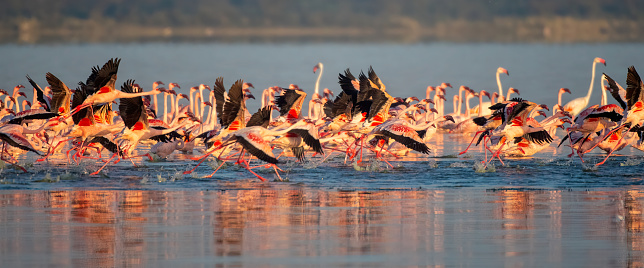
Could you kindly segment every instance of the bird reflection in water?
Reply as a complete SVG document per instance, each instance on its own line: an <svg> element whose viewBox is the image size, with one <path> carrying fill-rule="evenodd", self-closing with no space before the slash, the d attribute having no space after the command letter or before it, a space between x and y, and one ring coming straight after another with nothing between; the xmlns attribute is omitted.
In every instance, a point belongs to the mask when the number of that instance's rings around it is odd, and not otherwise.
<svg viewBox="0 0 644 268"><path fill-rule="evenodd" d="M268 263L300 266L309 263L370 265L437 265L441 266L474 264L473 258L494 255L504 258L485 258L491 266L505 265L512 266L547 259L552 262L565 263L573 256L586 256L579 263L597 264L620 263L636 267L643 263L642 211L644 199L641 188L610 191L580 191L509 189L487 191L458 189L425 190L395 189L368 190L364 189L325 189L291 185L259 184L249 181L223 182L220 189L204 191L81 190L77 191L0 191L0 218L4 232L0 233L4 262L10 266L33 266L36 260L26 256L37 253L41 262L62 266L160 266L174 260L197 260L216 267L257 266ZM605 249L599 254L589 254L593 249L578 241L589 241ZM470 252L469 258L455 258L460 252ZM487 241L484 247L476 241Z"/></svg>

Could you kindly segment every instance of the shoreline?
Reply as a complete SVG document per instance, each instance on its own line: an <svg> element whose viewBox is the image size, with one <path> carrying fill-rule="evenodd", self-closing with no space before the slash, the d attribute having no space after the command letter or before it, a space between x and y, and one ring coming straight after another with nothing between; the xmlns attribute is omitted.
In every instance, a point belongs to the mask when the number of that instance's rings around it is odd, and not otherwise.
<svg viewBox="0 0 644 268"><path fill-rule="evenodd" d="M64 43L145 42L210 42L214 41L229 42L290 42L294 41L313 42L385 42L408 43L431 42L487 42L510 43L591 43L626 42L644 42L644 23L628 20L595 19L591 20L565 17L546 18L533 17L524 19L500 18L488 21L474 21L458 20L444 21L431 25L422 25L410 18L401 18L381 27L341 27L337 26L319 27L235 27L185 26L172 27L135 25L122 23L112 20L88 20L66 19L60 25L47 26L35 19L25 19L17 20L11 25L0 26L0 43L31 44Z"/></svg>

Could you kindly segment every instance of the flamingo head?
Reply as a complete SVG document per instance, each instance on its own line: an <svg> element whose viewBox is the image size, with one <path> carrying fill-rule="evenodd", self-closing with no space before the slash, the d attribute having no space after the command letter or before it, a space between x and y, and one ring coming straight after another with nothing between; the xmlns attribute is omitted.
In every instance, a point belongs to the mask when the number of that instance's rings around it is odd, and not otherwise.
<svg viewBox="0 0 644 268"><path fill-rule="evenodd" d="M327 88L326 87L323 91L323 93L326 99L327 98L330 97L328 96L335 97L333 92Z"/></svg>
<svg viewBox="0 0 644 268"><path fill-rule="evenodd" d="M252 99L250 98L255 99L254 95L250 93L245 94L245 99Z"/></svg>
<svg viewBox="0 0 644 268"><path fill-rule="evenodd" d="M539 107L546 110L550 111L550 110L546 104L541 104L537 106Z"/></svg>
<svg viewBox="0 0 644 268"><path fill-rule="evenodd" d="M441 100L446 101L446 97L444 95L440 94L438 95L437 95L439 99L443 99Z"/></svg>
<svg viewBox="0 0 644 268"><path fill-rule="evenodd" d="M208 101L202 103L204 104L204 105L212 107L212 103Z"/></svg>
<svg viewBox="0 0 644 268"><path fill-rule="evenodd" d="M498 92L493 92L492 95L492 97L498 99L499 95Z"/></svg>
<svg viewBox="0 0 644 268"><path fill-rule="evenodd" d="M0 95L9 95L8 92L2 89L0 89Z"/></svg>
<svg viewBox="0 0 644 268"><path fill-rule="evenodd" d="M402 98L398 97L395 97L393 98L396 103L403 103L405 102Z"/></svg>
<svg viewBox="0 0 644 268"><path fill-rule="evenodd" d="M487 96L489 100L490 99L491 99L490 93L484 90L482 90L479 92L480 96Z"/></svg>
<svg viewBox="0 0 644 268"><path fill-rule="evenodd" d="M537 112L538 115L543 115L541 116L547 117L546 113L543 111L540 110L538 111Z"/></svg>
<svg viewBox="0 0 644 268"><path fill-rule="evenodd" d="M169 84L168 85L170 90L171 90L175 87L176 87L180 89L182 88L176 83L171 83Z"/></svg>
<svg viewBox="0 0 644 268"><path fill-rule="evenodd" d="M436 90L436 88L432 86L428 86L426 90L426 93L428 93L432 92Z"/></svg>
<svg viewBox="0 0 644 268"><path fill-rule="evenodd" d="M323 68L323 64L321 62L317 64L313 67L313 73L316 73L318 69L322 69Z"/></svg>
<svg viewBox="0 0 644 268"><path fill-rule="evenodd" d="M420 100L418 104L426 105L427 104L435 104L433 100L431 99L422 99L424 100Z"/></svg>
<svg viewBox="0 0 644 268"><path fill-rule="evenodd" d="M16 95L21 96L26 98L27 97L25 93L23 92L18 92L18 94Z"/></svg>
<svg viewBox="0 0 644 268"><path fill-rule="evenodd" d="M288 89L291 89L296 90L300 89L298 85L294 84L290 84Z"/></svg>
<svg viewBox="0 0 644 268"><path fill-rule="evenodd" d="M508 89L509 94L510 93L517 93L515 94L520 95L520 93L518 89L511 87Z"/></svg>
<svg viewBox="0 0 644 268"><path fill-rule="evenodd" d="M169 93L166 91L168 90L163 87L159 87L155 89L157 90L157 91L165 93Z"/></svg>
<svg viewBox="0 0 644 268"><path fill-rule="evenodd" d="M167 90L167 92L168 94L177 95L177 92L171 89Z"/></svg>
<svg viewBox="0 0 644 268"><path fill-rule="evenodd" d="M161 81L155 81L157 82L153 82L153 88L155 88L160 85L164 85L165 84Z"/></svg>
<svg viewBox="0 0 644 268"><path fill-rule="evenodd" d="M32 106L32 103L31 102L27 100L23 100L23 106L25 104L30 107Z"/></svg>
<svg viewBox="0 0 644 268"><path fill-rule="evenodd" d="M242 90L248 90L249 88L253 88L253 89L255 88L252 83L251 83L246 82L242 84Z"/></svg>
<svg viewBox="0 0 644 268"><path fill-rule="evenodd" d="M190 94L191 94L198 90L198 87L194 87L194 86L189 89Z"/></svg>
<svg viewBox="0 0 644 268"><path fill-rule="evenodd" d="M180 98L189 99L189 96L184 94L178 94L177 97L178 100L180 96Z"/></svg>
<svg viewBox="0 0 644 268"><path fill-rule="evenodd" d="M448 87L451 88L453 88L451 84L449 83L441 83L441 84L440 86L444 89Z"/></svg>
<svg viewBox="0 0 644 268"><path fill-rule="evenodd" d="M211 89L210 86L204 84L200 84L199 87L200 90L206 89L210 90Z"/></svg>
<svg viewBox="0 0 644 268"><path fill-rule="evenodd" d="M565 92L569 94L571 94L571 91L567 88L560 88L559 93L560 94L564 93Z"/></svg>
<svg viewBox="0 0 644 268"><path fill-rule="evenodd" d="M605 67L606 65L606 61L604 59L597 57L594 59L595 64L596 63L600 63L604 65Z"/></svg>
<svg viewBox="0 0 644 268"><path fill-rule="evenodd" d="M415 96L413 96L406 99L407 104L408 103L412 102L410 101L415 101L419 102L419 99Z"/></svg>
<svg viewBox="0 0 644 268"><path fill-rule="evenodd" d="M423 111L427 112L427 110L425 106L426 105L418 104L417 104L413 106L415 107L415 108L419 110L423 110Z"/></svg>
<svg viewBox="0 0 644 268"><path fill-rule="evenodd" d="M438 112L435 108L431 108L427 111L430 112L438 114Z"/></svg>
<svg viewBox="0 0 644 268"><path fill-rule="evenodd" d="M450 115L444 115L443 117L446 121L450 121L454 123L455 123L455 122L454 118Z"/></svg>
<svg viewBox="0 0 644 268"><path fill-rule="evenodd" d="M502 67L499 67L497 70L497 72L498 74L503 73L507 74L505 75L509 75L509 74L508 70Z"/></svg>

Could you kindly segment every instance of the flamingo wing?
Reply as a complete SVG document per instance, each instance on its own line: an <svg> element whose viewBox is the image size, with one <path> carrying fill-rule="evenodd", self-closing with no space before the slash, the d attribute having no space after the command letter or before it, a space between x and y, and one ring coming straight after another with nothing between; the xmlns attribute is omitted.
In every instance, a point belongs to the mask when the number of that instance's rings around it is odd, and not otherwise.
<svg viewBox="0 0 644 268"><path fill-rule="evenodd" d="M321 144L317 136L316 130L312 130L296 128L291 130L287 133L291 133L296 134L302 137L303 141L316 152L320 154L324 154ZM312 134L311 131L315 131Z"/></svg>
<svg viewBox="0 0 644 268"><path fill-rule="evenodd" d="M239 79L231 87L228 93L228 100L225 102L222 115L222 127L227 127L241 115L242 117L244 111L242 110L243 102L243 94L242 90L243 80ZM245 120L242 121L245 123Z"/></svg>
<svg viewBox="0 0 644 268"><path fill-rule="evenodd" d="M625 98L626 98L629 110L637 101L641 101L644 96L641 92L644 87L644 85L639 75L635 69L633 65L628 68L627 81L626 80L627 85L627 90Z"/></svg>
<svg viewBox="0 0 644 268"><path fill-rule="evenodd" d="M34 152L39 155L43 155L40 152L34 149L27 139L18 135L11 133L0 133L0 140L2 140L6 142L10 145L21 149L26 151L30 151Z"/></svg>
<svg viewBox="0 0 644 268"><path fill-rule="evenodd" d="M110 140L104 137L94 137L93 139L88 142L91 143L99 143L105 148L109 151L113 153L117 153L120 155L118 156L123 156L123 153L119 146Z"/></svg>
<svg viewBox="0 0 644 268"><path fill-rule="evenodd" d="M142 98L139 95L138 97L126 98L119 98L119 108L120 114L127 128L132 129L137 122L143 122L145 127L149 126L147 119L147 115L144 110L144 106ZM128 93L133 93L133 83L129 83L125 82L121 88L122 91Z"/></svg>
<svg viewBox="0 0 644 268"><path fill-rule="evenodd" d="M246 125L247 127L256 126L261 126L265 128L269 125L272 109L273 108L269 106L265 106L267 107L260 108L257 112L252 115Z"/></svg>
<svg viewBox="0 0 644 268"><path fill-rule="evenodd" d="M216 108L217 116L221 125L223 125L223 111L226 100L226 90L223 83L223 77L218 77L213 88L214 95L216 104Z"/></svg>
<svg viewBox="0 0 644 268"><path fill-rule="evenodd" d="M546 143L550 143L554 140L546 130L539 130L541 131L530 132L523 135L522 137L529 141L540 145Z"/></svg>
<svg viewBox="0 0 644 268"><path fill-rule="evenodd" d="M236 139L242 146L245 149L254 156L263 161L273 164L280 163L273 155L269 144L264 141L262 137L255 133L251 132L252 133L246 133L246 135L241 135L235 134L234 136Z"/></svg>
<svg viewBox="0 0 644 268"><path fill-rule="evenodd" d="M620 105L623 109L627 109L627 105L625 101L625 90L620 86L610 77L607 74L603 73L603 77L607 80L610 90L609 90L611 94L614 98Z"/></svg>
<svg viewBox="0 0 644 268"><path fill-rule="evenodd" d="M47 112L51 111L50 108L49 101L46 100L44 94L43 89L38 85L27 75L26 77L31 85L32 85L34 89L36 89L37 100L41 103Z"/></svg>
<svg viewBox="0 0 644 268"><path fill-rule="evenodd" d="M50 86L52 91L52 99L50 109L52 111L61 113L65 113L69 112L69 107L72 94L71 90L65 85L62 81L52 74L48 72L46 75L46 79Z"/></svg>
<svg viewBox="0 0 644 268"><path fill-rule="evenodd" d="M428 155L430 151L426 144L423 143L418 134L415 130L410 127L400 124L392 124L381 130L382 134L388 137L392 138L396 141L404 145L408 148Z"/></svg>

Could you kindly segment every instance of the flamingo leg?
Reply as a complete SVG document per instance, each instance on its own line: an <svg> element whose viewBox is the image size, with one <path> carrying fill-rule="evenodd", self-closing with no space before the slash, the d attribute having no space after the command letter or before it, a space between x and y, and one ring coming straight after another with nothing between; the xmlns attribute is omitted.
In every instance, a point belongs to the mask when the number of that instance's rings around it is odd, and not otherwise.
<svg viewBox="0 0 644 268"><path fill-rule="evenodd" d="M483 132L484 131L477 131L469 144L467 148L463 151L458 154L461 155L467 152L472 144L473 144L473 142L479 134Z"/></svg>
<svg viewBox="0 0 644 268"><path fill-rule="evenodd" d="M225 159L214 171L214 172L207 176L204 177L206 178L212 178L213 175L223 166L226 161ZM185 172L184 173L185 175Z"/></svg>
<svg viewBox="0 0 644 268"><path fill-rule="evenodd" d="M616 151L616 147L617 148L624 137L624 135L622 135L614 147L608 154L605 159L601 162L596 164L595 166L603 165L612 154L612 153ZM608 137L610 137L609 135Z"/></svg>
<svg viewBox="0 0 644 268"><path fill-rule="evenodd" d="M100 168L96 171L90 174L90 175L94 176L92 175L98 175L100 171L106 167L112 159L118 155L117 153L114 153L110 159Z"/></svg>

